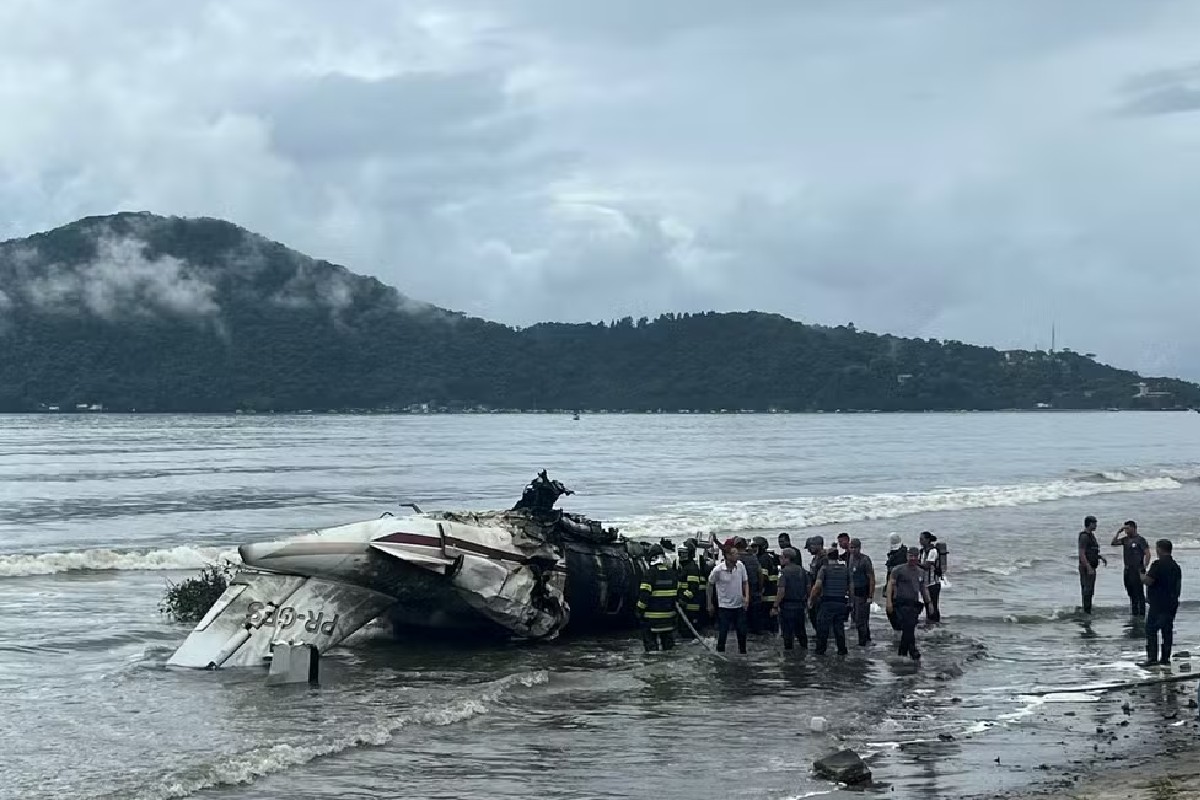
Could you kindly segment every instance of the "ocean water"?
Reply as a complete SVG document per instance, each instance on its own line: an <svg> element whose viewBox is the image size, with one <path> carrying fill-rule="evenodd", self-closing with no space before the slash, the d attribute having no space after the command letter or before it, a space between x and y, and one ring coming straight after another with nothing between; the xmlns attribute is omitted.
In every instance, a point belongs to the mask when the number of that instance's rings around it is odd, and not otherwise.
<svg viewBox="0 0 1200 800"><path fill-rule="evenodd" d="M1142 697L1127 716L1114 692L1072 690L1145 679L1141 630L1128 620L1117 549L1106 546L1120 521L1135 517L1147 538L1170 537L1184 571L1184 605L1177 624L1177 652L1200 646L1200 417L1190 413L711 416L558 416L302 417L0 416L0 739L0 798L641 798L795 798L839 791L809 773L813 758L847 746L869 758L878 792L889 797L983 796L1044 778L1043 766L1155 751L1164 708L1180 702L1173 689ZM165 587L245 543L376 516L410 500L427 509L507 508L542 467L577 491L562 506L617 525L628 535L678 538L698 532L805 536L850 531L882 567L888 532L935 531L951 550L942 624L917 631L925 658L919 668L895 656L893 634L882 615L873 620L876 646L842 657L782 652L777 640L752 638L749 655L720 661L694 642L666 654L645 655L633 633L528 646L392 639L385 629L367 629L326 659L321 687L267 688L256 671L193 672L165 669L164 661L189 632L156 610ZM1085 514L1097 514L1108 567L1101 569L1093 619L1078 614L1075 536ZM1125 721L1117 744L1096 732ZM809 730L817 714L830 721L824 734Z"/></svg>

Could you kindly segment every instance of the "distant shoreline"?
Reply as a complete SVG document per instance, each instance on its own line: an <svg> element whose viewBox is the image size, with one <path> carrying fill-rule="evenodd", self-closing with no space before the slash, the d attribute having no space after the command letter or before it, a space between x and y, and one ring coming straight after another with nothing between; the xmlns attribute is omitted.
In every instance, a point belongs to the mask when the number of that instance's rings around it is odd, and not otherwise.
<svg viewBox="0 0 1200 800"><path fill-rule="evenodd" d="M319 410L225 410L219 411L171 410L167 411L102 409L74 410L0 411L0 416L163 416L176 415L199 416L496 416L572 416L577 414L581 417L610 416L822 416L965 414L1079 414L1124 413L1192 413L1197 409L1183 408L1159 409L1114 408L1098 409L1036 409L1013 408L1005 409L856 410L808 411L774 410L769 411L751 410L678 411L654 410L621 410L573 411L532 409L452 410L448 409L421 411L391 409Z"/></svg>

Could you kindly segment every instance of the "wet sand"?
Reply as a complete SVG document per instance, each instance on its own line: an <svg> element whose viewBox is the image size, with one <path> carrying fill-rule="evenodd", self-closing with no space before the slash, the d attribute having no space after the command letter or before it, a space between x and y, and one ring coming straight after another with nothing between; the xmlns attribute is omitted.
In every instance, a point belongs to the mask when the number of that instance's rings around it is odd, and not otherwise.
<svg viewBox="0 0 1200 800"><path fill-rule="evenodd" d="M1026 788L974 796L1018 800L1040 798L1066 800L1180 800L1200 797L1200 726L1196 698L1196 678L1191 678L1191 663L1185 661L1167 670L1157 670L1157 677L1168 679L1151 685L1112 691L1090 698L1089 713L1060 710L1047 712L1049 724L1061 724L1074 737L1084 736L1091 741L1093 756L1067 760L1009 765L1015 769L1030 772L1031 784ZM1031 749L1024 755L1031 760L1047 757L1046 750ZM1091 731L1079 729L1090 722L1098 722Z"/></svg>

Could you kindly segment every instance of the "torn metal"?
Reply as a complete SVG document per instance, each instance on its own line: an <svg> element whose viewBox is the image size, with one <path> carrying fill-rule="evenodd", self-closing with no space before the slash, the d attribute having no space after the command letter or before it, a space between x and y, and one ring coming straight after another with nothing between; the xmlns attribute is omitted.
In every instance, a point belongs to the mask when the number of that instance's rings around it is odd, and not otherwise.
<svg viewBox="0 0 1200 800"><path fill-rule="evenodd" d="M559 497L572 492L542 471L511 510L483 512L433 512L404 517L385 516L275 541L243 545L239 550L243 565L226 590L168 662L173 666L212 668L268 664L276 645L311 645L321 655L376 618L384 617L396 628L414 628L546 640L564 633L633 626L637 587L647 567L642 543L624 539L616 528L553 508Z"/></svg>

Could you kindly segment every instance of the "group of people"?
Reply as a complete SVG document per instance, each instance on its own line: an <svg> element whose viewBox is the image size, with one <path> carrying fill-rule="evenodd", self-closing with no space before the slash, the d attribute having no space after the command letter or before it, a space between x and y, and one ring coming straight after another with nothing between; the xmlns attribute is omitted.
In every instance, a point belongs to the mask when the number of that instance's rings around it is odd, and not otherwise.
<svg viewBox="0 0 1200 800"><path fill-rule="evenodd" d="M1173 642L1173 628L1181 593L1182 574L1179 566L1173 558L1173 543L1168 539L1159 539L1155 544L1156 559L1152 564L1149 542L1139 533L1136 521L1127 520L1115 533L1110 543L1111 547L1121 547L1123 554L1123 581L1133 619L1145 624L1147 660L1138 665L1144 667L1169 664ZM1100 553L1100 545L1095 534L1098 524L1096 517L1089 515L1084 519L1084 528L1078 536L1078 565L1084 614L1092 614L1097 570L1101 562L1107 567L1107 559ZM1163 638L1159 650L1159 633Z"/></svg>
<svg viewBox="0 0 1200 800"><path fill-rule="evenodd" d="M921 532L918 546L905 547L899 534L892 533L883 581L878 581L872 559L862 551L862 542L846 533L838 534L836 545L826 549L822 536L809 537L803 548L811 558L807 566L786 532L778 536L779 553L772 552L765 537L732 537L719 545L712 539L707 546L689 538L679 550L677 560L667 556L675 547L666 539L648 549L650 568L641 584L637 606L646 650L672 648L676 631L688 639L715 623L717 635L716 650L724 653L730 631L735 633L739 653L747 653L748 635L782 635L784 650L808 649L811 624L818 656L826 654L831 636L840 655L847 655L845 624L852 622L860 647L872 646L870 611L880 585L890 625L899 632L899 655L920 660L915 633L922 611L930 622L940 621L940 590L947 564L947 550L930 531Z"/></svg>

